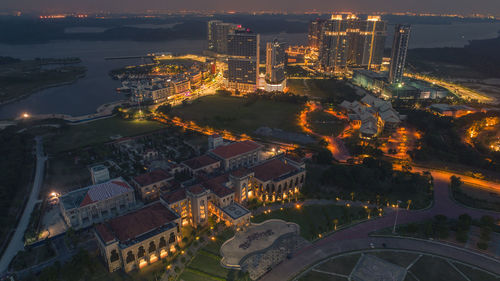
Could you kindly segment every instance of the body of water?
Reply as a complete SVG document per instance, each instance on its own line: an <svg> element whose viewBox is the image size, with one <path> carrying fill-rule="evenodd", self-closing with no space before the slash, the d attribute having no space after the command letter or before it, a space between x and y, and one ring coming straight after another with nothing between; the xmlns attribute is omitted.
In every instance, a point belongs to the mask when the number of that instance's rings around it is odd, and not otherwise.
<svg viewBox="0 0 500 281"><path fill-rule="evenodd" d="M36 93L25 99L5 105L0 106L0 119L6 119L15 118L25 111L34 114L47 114L54 113L67 114L75 116L93 113L102 104L125 98L114 90L121 85L119 81L112 80L108 74L110 70L128 65L141 63L141 59L125 60L104 60L105 57L133 56L156 52L189 53L200 54L206 45L205 40L175 40L166 42L94 41L85 41L53 42L45 44L19 45L10 45L0 44L0 55L26 59L38 57L52 58L73 57L80 57L84 66L88 69L85 77L72 84L46 89ZM500 27L500 23L459 23L448 25L413 25L410 44L410 48L433 47L461 47L467 44L469 40L492 38L497 37ZM265 34L261 36L261 46L275 38L286 41L292 45L298 44L303 45L307 43L307 34L293 34L282 33L278 34ZM391 47L393 26L388 26L389 35L386 41L387 47Z"/></svg>

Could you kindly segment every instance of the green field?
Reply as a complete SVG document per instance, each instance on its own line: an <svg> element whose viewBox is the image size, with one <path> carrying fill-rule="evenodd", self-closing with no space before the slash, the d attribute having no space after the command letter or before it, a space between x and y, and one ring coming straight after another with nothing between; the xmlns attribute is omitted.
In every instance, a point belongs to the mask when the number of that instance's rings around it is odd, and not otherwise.
<svg viewBox="0 0 500 281"><path fill-rule="evenodd" d="M165 125L154 121L138 120L129 121L121 119L117 117L112 117L105 119L99 120L79 125L73 125L62 128L59 132L45 141L47 148L50 152L56 152L65 151L100 143L110 141L114 138L121 137L125 137L143 134L161 129L166 127Z"/></svg>
<svg viewBox="0 0 500 281"><path fill-rule="evenodd" d="M252 220L252 222L259 223L271 219L281 219L285 221L297 223L300 227L301 236L309 240L312 240L318 238L319 234L333 230L334 226L333 220L338 219L337 227L349 223L353 220L361 218L360 216L362 213L362 218L367 218L364 209L357 207L348 207L333 205L326 205L322 206L318 205L312 205L310 206L303 206L299 208L285 208L282 210L277 210L267 214L256 215Z"/></svg>
<svg viewBox="0 0 500 281"><path fill-rule="evenodd" d="M297 132L302 132L297 125L297 116L300 111L302 106L298 104L260 99L252 103L249 99L228 96L214 95L200 98L187 105L176 107L170 113L171 116L177 116L184 120L194 121L197 125L207 126L217 129L224 129L232 132L239 133L253 134L256 129L263 126L282 129L286 131Z"/></svg>
<svg viewBox="0 0 500 281"><path fill-rule="evenodd" d="M338 136L344 129L348 122L339 119L334 116L323 111L314 111L308 114L308 119L311 130L315 133L326 136Z"/></svg>
<svg viewBox="0 0 500 281"><path fill-rule="evenodd" d="M391 263L396 264L405 268L409 267L404 281L414 281L418 280L435 281L462 281L467 280L461 275L463 274L473 281L490 281L499 280L493 275L481 270L453 261L438 257L423 254L390 250L384 251L374 251L364 252L364 254L368 254L376 256ZM361 256L361 253L353 253L330 258L327 261L313 267L299 278L300 281L339 280L348 280L347 278L352 272ZM460 272L457 271L450 263L454 264Z"/></svg>
<svg viewBox="0 0 500 281"><path fill-rule="evenodd" d="M356 94L354 89L349 86L344 82L340 80L332 79L290 79L286 82L290 92L296 94L309 96L313 98L323 99L327 99L338 104L344 100L354 101L359 97Z"/></svg>

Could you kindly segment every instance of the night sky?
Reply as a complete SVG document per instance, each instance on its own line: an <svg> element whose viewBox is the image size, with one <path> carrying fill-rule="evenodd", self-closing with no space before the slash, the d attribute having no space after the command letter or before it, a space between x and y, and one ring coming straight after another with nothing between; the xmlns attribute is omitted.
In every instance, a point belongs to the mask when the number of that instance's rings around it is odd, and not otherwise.
<svg viewBox="0 0 500 281"><path fill-rule="evenodd" d="M268 10L292 12L296 11L315 10L323 12L338 11L372 12L374 11L401 12L409 11L414 12L455 13L467 14L476 13L484 13L500 15L500 0L1 0L0 8L54 12L95 12L99 11L118 12L142 12L148 10L224 10L249 11Z"/></svg>

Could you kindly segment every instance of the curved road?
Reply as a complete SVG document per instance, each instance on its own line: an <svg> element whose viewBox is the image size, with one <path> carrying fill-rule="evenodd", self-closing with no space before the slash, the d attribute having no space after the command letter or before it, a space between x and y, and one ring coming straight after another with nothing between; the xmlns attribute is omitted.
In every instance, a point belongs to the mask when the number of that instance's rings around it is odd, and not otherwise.
<svg viewBox="0 0 500 281"><path fill-rule="evenodd" d="M291 259L284 261L261 278L262 281L288 280L296 276L299 272L329 256L335 255L347 251L360 250L369 248L369 243L375 243L379 248L382 243L386 243L389 248L423 251L463 261L483 268L500 275L500 261L478 253L458 247L429 241L424 241L405 238L380 238L368 236L371 232L393 226L396 212L391 212L383 217L374 219L336 232L296 252ZM479 218L484 215L489 215L500 220L500 213L469 208L458 204L451 199L448 185L451 174L443 171L431 170L434 181L434 205L428 209L415 211L409 210L399 210L398 224L404 224L431 218L440 213L454 219L465 212L474 218ZM489 188L495 188L497 184L484 181L473 181L477 184L487 184Z"/></svg>
<svg viewBox="0 0 500 281"><path fill-rule="evenodd" d="M22 216L8 246L0 260L0 274L6 272L9 264L12 259L19 251L24 249L24 234L28 226L31 214L38 200L38 196L43 182L43 179L46 157L43 152L42 139L41 137L36 137L36 155L37 159L36 166L36 172L32 190Z"/></svg>

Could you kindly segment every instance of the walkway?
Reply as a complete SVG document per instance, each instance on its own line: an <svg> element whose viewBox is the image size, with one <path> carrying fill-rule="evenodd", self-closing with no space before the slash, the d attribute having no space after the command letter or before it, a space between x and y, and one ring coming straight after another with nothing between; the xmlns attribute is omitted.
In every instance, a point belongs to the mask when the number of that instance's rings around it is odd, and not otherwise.
<svg viewBox="0 0 500 281"><path fill-rule="evenodd" d="M500 274L500 262L493 259L468 250L447 245L407 239L395 238L376 238L368 236L371 232L393 226L396 212L391 212L381 217L340 230L295 253L293 258L285 261L265 275L261 280L265 281L288 280L306 268L329 256L348 251L365 249L369 247L370 242L381 244L383 242L392 248L424 251L453 258L479 266L496 273ZM500 220L500 213L469 208L458 204L451 198L448 185L450 173L436 170L431 170L434 181L434 204L430 209L414 211L410 210L399 210L398 224L404 224L428 219L440 214L455 218L464 213L468 213L472 218L479 218L484 215L489 215ZM482 181L476 183L491 186L489 182Z"/></svg>
<svg viewBox="0 0 500 281"><path fill-rule="evenodd" d="M42 185L45 166L45 162L47 159L43 152L42 137L36 137L36 156L37 160L36 167L36 172L32 190L22 216L8 246L0 260L0 273L7 271L9 263L12 259L19 251L24 249L24 234L28 226L31 214L38 199L38 196Z"/></svg>

